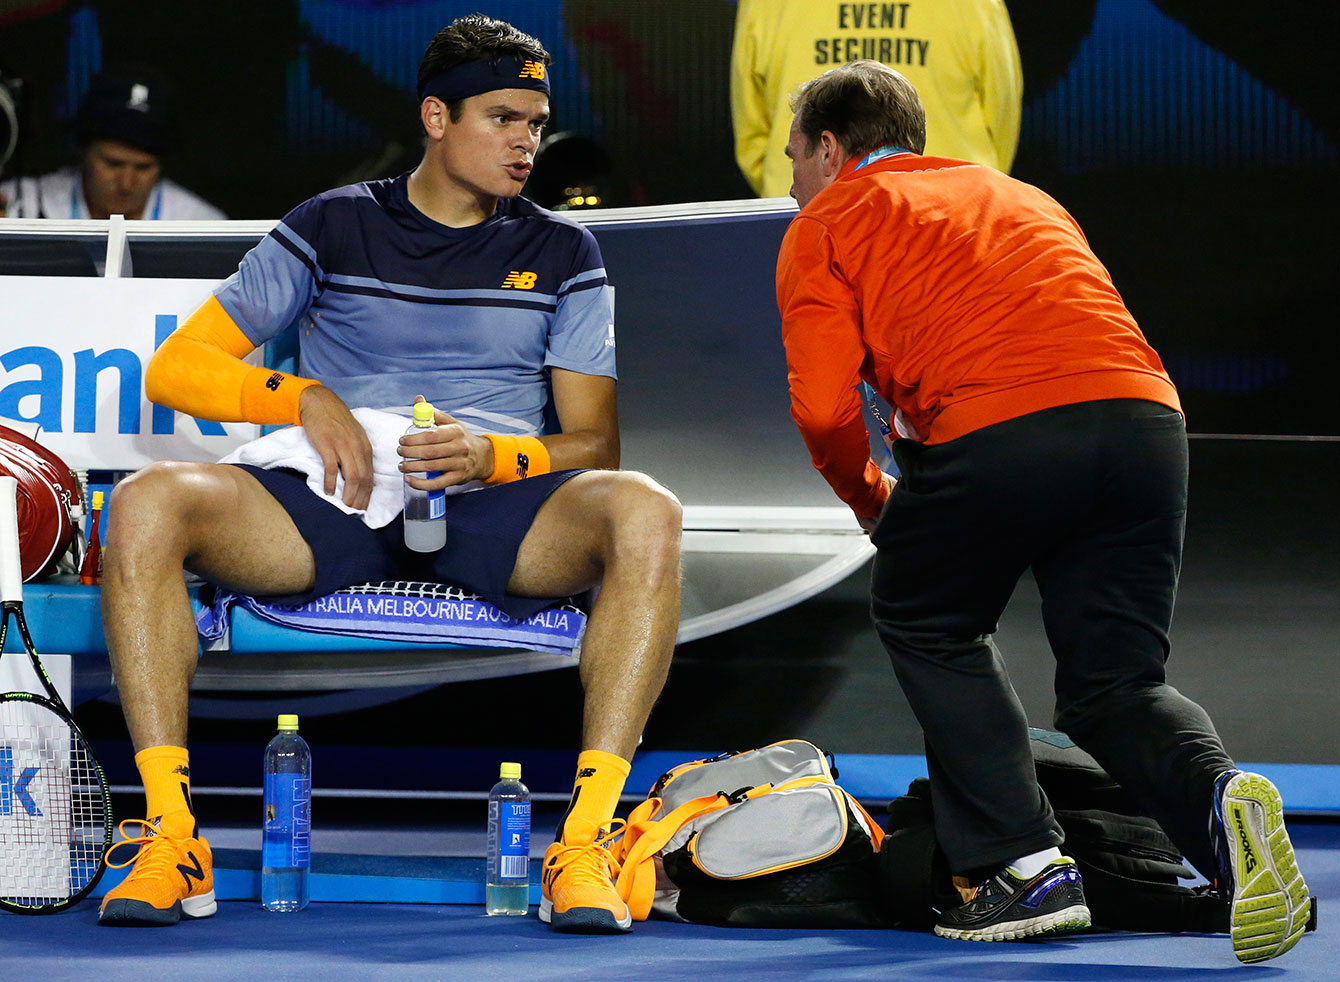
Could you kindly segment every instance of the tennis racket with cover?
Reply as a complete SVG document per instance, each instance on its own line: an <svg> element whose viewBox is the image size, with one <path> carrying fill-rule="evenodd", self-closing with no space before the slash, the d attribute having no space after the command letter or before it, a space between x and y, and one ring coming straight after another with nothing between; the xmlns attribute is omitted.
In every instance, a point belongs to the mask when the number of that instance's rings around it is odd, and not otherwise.
<svg viewBox="0 0 1340 982"><path fill-rule="evenodd" d="M3 476L0 485L0 659L13 622L45 694L20 691L0 693L0 908L21 913L53 913L77 903L94 888L105 869L105 854L112 841L113 827L109 787L102 769L43 666L34 645L24 616L15 478Z"/></svg>

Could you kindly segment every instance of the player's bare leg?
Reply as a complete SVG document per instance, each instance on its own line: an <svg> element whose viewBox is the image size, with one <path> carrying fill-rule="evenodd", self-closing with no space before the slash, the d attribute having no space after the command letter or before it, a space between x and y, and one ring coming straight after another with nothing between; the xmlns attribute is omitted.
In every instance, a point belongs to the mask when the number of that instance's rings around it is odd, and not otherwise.
<svg viewBox="0 0 1340 982"><path fill-rule="evenodd" d="M103 899L98 922L115 926L160 926L212 915L217 908L213 887L211 849L198 829L190 795L190 767L186 747L188 688L196 666L197 644L195 624L182 572L185 567L248 592L296 592L310 586L315 574L311 553L279 503L249 474L229 466L165 462L149 466L117 486L113 496L103 583L104 624L112 665L146 795L146 819L122 822L123 843L139 847L123 865L133 862L133 870Z"/></svg>
<svg viewBox="0 0 1340 982"><path fill-rule="evenodd" d="M102 590L103 619L114 676L135 749L167 744L184 745L187 731L187 691L196 666L198 648L196 628L182 572L184 567L219 582L253 593L290 593L309 588L315 572L311 551L280 504L255 479L241 469L224 465L165 462L148 466L119 484L113 494Z"/></svg>
<svg viewBox="0 0 1340 982"><path fill-rule="evenodd" d="M588 619L580 668L585 693L582 746L572 801L545 856L540 917L559 930L586 933L612 933L630 930L633 916L612 885L613 866L607 849L600 848L602 832L613 816L640 734L665 681L679 624L682 509L675 497L647 477L632 472L588 471L563 484L542 507L521 547L510 586L513 592L542 596L567 595L599 584L600 592Z"/></svg>

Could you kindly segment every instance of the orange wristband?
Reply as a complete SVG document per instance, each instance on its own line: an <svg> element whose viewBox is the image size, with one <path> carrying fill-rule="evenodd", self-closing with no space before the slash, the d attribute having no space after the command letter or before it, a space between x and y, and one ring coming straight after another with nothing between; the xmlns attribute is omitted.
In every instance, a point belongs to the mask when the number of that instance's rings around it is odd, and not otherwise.
<svg viewBox="0 0 1340 982"><path fill-rule="evenodd" d="M262 367L253 367L243 379L241 391L241 410L245 420L266 424L300 424L299 403L301 392L309 386L321 384L315 380L304 378Z"/></svg>
<svg viewBox="0 0 1340 982"><path fill-rule="evenodd" d="M485 482L491 484L506 483L550 472L551 460L547 449L537 437L493 434L484 434L493 446L494 458L494 469Z"/></svg>

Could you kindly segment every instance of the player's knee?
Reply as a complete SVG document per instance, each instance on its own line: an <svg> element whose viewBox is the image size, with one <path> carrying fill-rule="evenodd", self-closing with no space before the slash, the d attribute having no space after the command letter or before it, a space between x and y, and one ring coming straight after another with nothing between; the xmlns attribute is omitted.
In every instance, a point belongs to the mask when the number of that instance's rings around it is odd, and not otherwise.
<svg viewBox="0 0 1340 982"><path fill-rule="evenodd" d="M189 526L193 511L200 507L202 486L199 464L165 461L152 463L119 482L113 490L109 503L107 533L108 561L133 555L147 548L162 548L179 540Z"/></svg>
<svg viewBox="0 0 1340 982"><path fill-rule="evenodd" d="M641 556L645 561L678 567L683 519L682 505L673 493L646 475L636 472L618 472L617 486L611 492L611 514L613 534L616 549L623 548Z"/></svg>

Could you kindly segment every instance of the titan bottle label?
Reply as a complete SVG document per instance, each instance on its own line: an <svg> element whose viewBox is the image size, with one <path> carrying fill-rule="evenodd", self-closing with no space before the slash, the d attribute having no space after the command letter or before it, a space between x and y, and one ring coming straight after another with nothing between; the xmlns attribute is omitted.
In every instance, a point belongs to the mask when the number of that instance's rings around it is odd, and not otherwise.
<svg viewBox="0 0 1340 982"><path fill-rule="evenodd" d="M310 867L310 805L311 785L310 778L286 773L282 774L267 774L264 779L263 866L277 868Z"/></svg>

